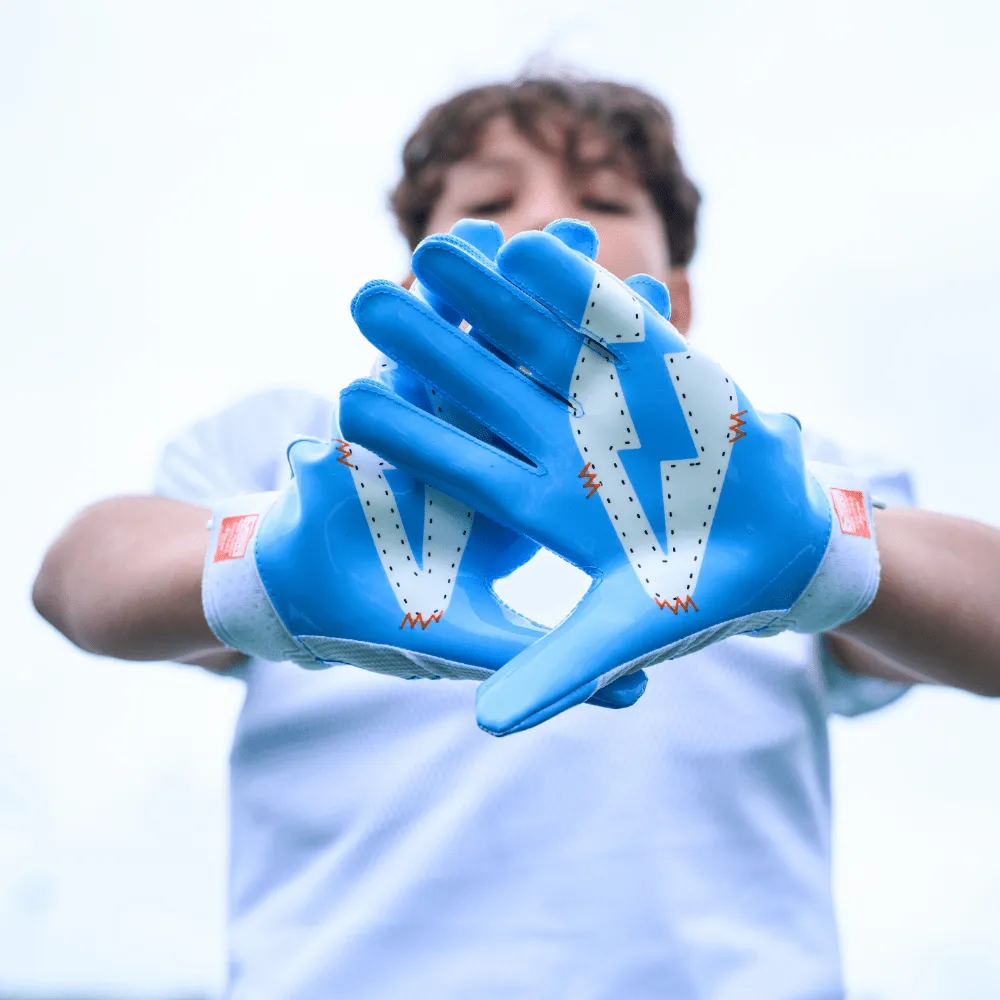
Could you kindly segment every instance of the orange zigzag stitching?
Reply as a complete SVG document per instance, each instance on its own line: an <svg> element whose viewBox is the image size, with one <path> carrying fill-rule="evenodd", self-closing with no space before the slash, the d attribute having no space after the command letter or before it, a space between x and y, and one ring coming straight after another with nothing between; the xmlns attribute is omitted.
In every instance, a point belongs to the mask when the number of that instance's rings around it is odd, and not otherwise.
<svg viewBox="0 0 1000 1000"><path fill-rule="evenodd" d="M593 463L587 462L583 468L578 474L578 478L586 479L582 486L588 490L587 499L594 495L603 484L599 482L595 483L596 473L588 472Z"/></svg>
<svg viewBox="0 0 1000 1000"><path fill-rule="evenodd" d="M746 436L746 432L741 429L747 422L740 418L747 413L747 410L743 410L730 415L732 421L734 422L729 429L734 432L736 436L730 439L730 443L734 443L740 439Z"/></svg>
<svg viewBox="0 0 1000 1000"><path fill-rule="evenodd" d="M408 624L412 630L418 623L424 631L431 622L440 622L441 618L443 614L443 610L437 610L425 619L421 612L414 613L408 612L403 619L399 627L401 629Z"/></svg>
<svg viewBox="0 0 1000 1000"><path fill-rule="evenodd" d="M351 445L342 439L333 439L339 443L337 451L341 453L337 461L342 464L350 468L357 468L347 460L352 454Z"/></svg>
<svg viewBox="0 0 1000 1000"><path fill-rule="evenodd" d="M654 597L654 599L660 609L667 608L675 615L681 610L688 611L690 607L696 612L699 610L693 599L689 595L683 598L665 599Z"/></svg>

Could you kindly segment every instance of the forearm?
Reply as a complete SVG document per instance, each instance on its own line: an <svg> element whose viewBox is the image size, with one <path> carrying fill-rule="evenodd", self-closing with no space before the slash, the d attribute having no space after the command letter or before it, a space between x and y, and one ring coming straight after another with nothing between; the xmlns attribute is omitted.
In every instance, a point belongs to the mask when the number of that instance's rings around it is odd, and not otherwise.
<svg viewBox="0 0 1000 1000"><path fill-rule="evenodd" d="M882 570L877 596L866 612L828 635L831 648L848 669L868 675L946 684L987 696L1000 696L1000 531L965 519L905 508L896 508L874 512Z"/></svg>
<svg viewBox="0 0 1000 1000"><path fill-rule="evenodd" d="M152 495L108 499L81 512L52 545L44 560L34 585L33 598L37 611L76 645L92 653L132 660L182 659L220 669L239 657L226 651L210 631L202 610L200 588L209 510Z"/></svg>

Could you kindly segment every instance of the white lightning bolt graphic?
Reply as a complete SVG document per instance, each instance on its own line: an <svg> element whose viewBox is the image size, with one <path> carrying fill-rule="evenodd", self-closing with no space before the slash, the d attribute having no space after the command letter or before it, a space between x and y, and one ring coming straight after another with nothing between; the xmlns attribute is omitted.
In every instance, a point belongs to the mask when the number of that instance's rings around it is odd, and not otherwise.
<svg viewBox="0 0 1000 1000"><path fill-rule="evenodd" d="M665 552L654 534L640 500L619 457L619 451L641 448L614 362L583 345L573 372L571 393L582 405L582 415L569 417L594 499L599 498L641 586L660 607L687 608L704 562L704 554L731 453L729 434L735 389L721 368L705 356L689 350L663 356L665 365L697 452L697 457L661 461L661 468L669 550ZM626 344L644 341L642 307L629 288L605 272L596 276L584 316L584 329L607 342Z"/></svg>

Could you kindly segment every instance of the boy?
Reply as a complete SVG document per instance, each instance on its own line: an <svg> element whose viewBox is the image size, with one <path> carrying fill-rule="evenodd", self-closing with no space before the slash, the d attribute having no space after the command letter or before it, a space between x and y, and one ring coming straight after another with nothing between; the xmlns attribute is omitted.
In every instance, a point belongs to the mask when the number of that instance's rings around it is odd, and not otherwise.
<svg viewBox="0 0 1000 1000"><path fill-rule="evenodd" d="M35 586L38 609L84 649L131 659L171 658L231 671L248 685L231 757L230 996L234 998L455 997L805 998L843 995L830 886L826 715L861 712L887 704L923 675L995 694L982 615L964 608L959 627L945 598L930 608L905 582L925 571L939 581L981 565L975 527L943 519L929 549L910 556L916 513L889 511L877 522L885 584L870 612L826 640L849 674L811 637L787 633L766 640L740 636L654 670L654 682L637 705L621 713L576 709L516 738L495 740L473 726L473 684L412 682L341 667L319 672L242 656L221 647L204 619L200 588L208 508L221 497L283 486L285 448L294 437L329 437L333 404L298 392L257 396L190 430L167 449L157 477L157 496L108 501L84 513L53 546ZM539 80L467 91L431 111L404 149L404 175L392 203L410 245L466 216L493 218L508 235L564 217L587 218L601 234L601 263L621 277L644 271L667 282L675 325L684 332L691 316L686 269L694 252L698 195L678 161L669 114L658 102L632 87ZM891 503L908 500L905 476L873 476L873 490ZM914 639L913 622L929 623Z"/></svg>

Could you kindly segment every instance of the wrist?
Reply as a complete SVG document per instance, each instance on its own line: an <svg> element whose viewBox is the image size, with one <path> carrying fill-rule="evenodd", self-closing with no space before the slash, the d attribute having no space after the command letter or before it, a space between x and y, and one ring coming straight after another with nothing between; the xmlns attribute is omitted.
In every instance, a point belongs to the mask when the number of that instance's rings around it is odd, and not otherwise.
<svg viewBox="0 0 1000 1000"><path fill-rule="evenodd" d="M825 549L812 579L785 617L787 628L804 633L817 633L833 629L863 613L873 601L879 585L880 563L876 541L869 482L866 476L853 470L810 461L806 469L822 491L829 509L830 530Z"/></svg>
<svg viewBox="0 0 1000 1000"><path fill-rule="evenodd" d="M245 654L272 661L303 658L303 652L286 627L268 594L261 577L255 553L259 530L269 510L281 494L277 491L237 496L220 502L212 511L201 585L201 599L205 619L214 636L224 645Z"/></svg>

